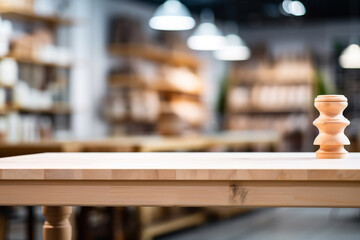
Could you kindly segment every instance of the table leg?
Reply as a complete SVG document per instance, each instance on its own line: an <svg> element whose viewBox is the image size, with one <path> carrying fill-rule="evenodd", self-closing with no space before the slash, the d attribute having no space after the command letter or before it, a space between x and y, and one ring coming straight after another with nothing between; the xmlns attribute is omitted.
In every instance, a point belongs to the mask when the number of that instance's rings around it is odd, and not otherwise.
<svg viewBox="0 0 360 240"><path fill-rule="evenodd" d="M124 232L124 226L122 221L123 209L122 207L112 207L111 209L110 207L112 222L112 239L115 240L123 240L125 239Z"/></svg>
<svg viewBox="0 0 360 240"><path fill-rule="evenodd" d="M0 212L0 240L4 240L6 239L6 235L7 231L6 233L7 227L7 220L6 216L3 216Z"/></svg>
<svg viewBox="0 0 360 240"><path fill-rule="evenodd" d="M71 225L69 219L70 216L72 212L72 207L51 207L45 206L42 208L42 212L46 220L43 227L43 240L71 240Z"/></svg>
<svg viewBox="0 0 360 240"><path fill-rule="evenodd" d="M28 214L27 221L27 240L34 240L34 221L34 207L32 206L28 206L27 209Z"/></svg>

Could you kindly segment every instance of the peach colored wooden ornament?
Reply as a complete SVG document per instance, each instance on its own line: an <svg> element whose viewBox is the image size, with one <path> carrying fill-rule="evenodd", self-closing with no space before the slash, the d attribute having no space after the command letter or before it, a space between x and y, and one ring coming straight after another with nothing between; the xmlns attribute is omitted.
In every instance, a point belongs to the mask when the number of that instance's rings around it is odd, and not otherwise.
<svg viewBox="0 0 360 240"><path fill-rule="evenodd" d="M346 96L340 95L318 95L315 100L315 107L319 110L320 114L319 116L313 123L319 130L319 134L314 141L314 145L320 145L319 149L316 153L316 158L321 159L331 159L346 158L348 152L345 150L344 145L350 145L350 141L344 133L344 129L350 124L350 121L343 116L343 111L348 105Z"/></svg>

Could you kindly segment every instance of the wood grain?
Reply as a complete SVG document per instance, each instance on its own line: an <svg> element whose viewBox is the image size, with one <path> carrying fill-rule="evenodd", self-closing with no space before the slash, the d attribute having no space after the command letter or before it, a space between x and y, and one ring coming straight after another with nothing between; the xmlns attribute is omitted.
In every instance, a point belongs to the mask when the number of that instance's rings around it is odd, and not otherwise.
<svg viewBox="0 0 360 240"><path fill-rule="evenodd" d="M350 153L348 159L329 159L317 160L314 153L47 153L5 158L0 158L1 179L6 180L123 180L249 180L261 181L265 180L296 181L360 181L360 153Z"/></svg>
<svg viewBox="0 0 360 240"><path fill-rule="evenodd" d="M313 153L48 153L0 159L1 178L0 183L0 205L34 205L57 206L215 206L274 207L281 206L304 207L360 207L360 153L350 153L348 159L316 159Z"/></svg>
<svg viewBox="0 0 360 240"><path fill-rule="evenodd" d="M0 205L23 205L70 206L231 206L254 207L360 207L360 182L291 181L185 181L110 181L39 181L35 180L19 181L8 181L0 181Z"/></svg>

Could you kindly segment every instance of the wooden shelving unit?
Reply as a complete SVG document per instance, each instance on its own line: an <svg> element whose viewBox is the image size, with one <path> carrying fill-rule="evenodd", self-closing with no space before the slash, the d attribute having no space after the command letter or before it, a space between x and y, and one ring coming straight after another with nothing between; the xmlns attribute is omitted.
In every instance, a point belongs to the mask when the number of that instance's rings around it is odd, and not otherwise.
<svg viewBox="0 0 360 240"><path fill-rule="evenodd" d="M17 107L11 108L11 111L17 111L23 113L43 114L53 115L62 114L71 114L72 112L70 107L65 105L62 106L54 104L56 105L52 106L54 107L41 109L31 108Z"/></svg>
<svg viewBox="0 0 360 240"><path fill-rule="evenodd" d="M53 25L69 25L73 24L73 20L63 18L58 16L48 16L36 14L31 10L26 8L9 6L0 6L0 14L3 18L7 18L11 19L24 21L41 22Z"/></svg>
<svg viewBox="0 0 360 240"><path fill-rule="evenodd" d="M162 84L163 80L153 80L148 82L152 82L152 84L149 83L141 77L137 75L133 74L114 74L109 77L109 81L108 82L109 86L114 87L140 88L144 89L148 89L165 93L183 94L197 96L201 96L202 92L200 91L191 91L184 89L180 89Z"/></svg>
<svg viewBox="0 0 360 240"><path fill-rule="evenodd" d="M249 107L245 108L239 109L235 111L232 111L235 115L236 113L241 114L291 114L302 113L306 113L310 110L307 108L293 108L295 109L287 108L262 108L252 107Z"/></svg>
<svg viewBox="0 0 360 240"><path fill-rule="evenodd" d="M5 115L12 112L12 113L15 112L33 114L45 114L50 115L63 114L68 115L66 114L71 114L72 112L70 107L66 105L62 105L54 104L55 105L49 108L32 108L17 106L8 106L0 108L0 115Z"/></svg>
<svg viewBox="0 0 360 240"><path fill-rule="evenodd" d="M229 130L260 130L275 129L280 133L284 143L280 150L283 151L299 151L308 150L309 145L307 140L311 135L311 122L313 118L313 100L315 71L312 65L311 57L305 56L301 56L296 58L291 58L286 60L282 59L269 63L264 63L265 56L260 59L256 59L251 62L234 65L228 81L225 119L226 128ZM292 134L300 134L301 136L291 138ZM294 139L302 139L301 142L293 142ZM288 65L290 61L291 66Z"/></svg>
<svg viewBox="0 0 360 240"><path fill-rule="evenodd" d="M126 87L133 88L131 87L138 88L149 88L148 84L139 76L134 74L114 74L109 76L108 85L112 87Z"/></svg>
<svg viewBox="0 0 360 240"><path fill-rule="evenodd" d="M13 85L11 85L0 83L0 88L10 89L13 88Z"/></svg>
<svg viewBox="0 0 360 240"><path fill-rule="evenodd" d="M198 69L200 65L199 60L194 57L190 54L177 51L169 50L154 46L146 45L139 45L127 44L119 45L121 44L117 44L109 46L109 54L116 56L120 56L135 57L157 62L171 65L188 67L192 69Z"/></svg>
<svg viewBox="0 0 360 240"><path fill-rule="evenodd" d="M194 124L186 121L182 123L185 119L180 116L168 106L173 101L185 101L185 105L179 106L185 108L193 103L196 107L189 111L193 111L203 108L201 101L201 97L203 88L202 83L196 81L198 77L197 73L201 64L199 60L191 54L174 50L165 49L160 47L143 44L113 44L109 46L109 54L114 57L120 57L124 59L139 59L153 63L160 68L164 66L174 69L186 69L193 78L187 78L195 85L189 86L192 83L182 83L179 81L171 82L171 80L159 72L157 77L153 79L146 79L138 73L113 73L109 75L108 83L109 91L115 92L117 90L122 91L123 99L131 99L133 90L139 97L142 93L156 95L160 102L159 117L150 121L139 121L139 119L132 119L131 114L119 118L106 116L113 127L124 125L126 129L132 127L126 127L128 124L141 126L144 122L146 129L152 129L148 132L140 132L140 134L149 133L156 131L161 134L180 134L179 130L175 133L176 127L183 128L186 124L190 130L202 128L200 123ZM124 109L129 109L133 106L130 102ZM175 125L167 125L169 123ZM144 109L145 113L148 110Z"/></svg>
<svg viewBox="0 0 360 240"><path fill-rule="evenodd" d="M51 107L47 108L33 107L33 108L17 105L14 96L15 86L0 84L0 88L6 89L7 99L5 105L0 109L1 121L10 122L5 119L11 114L13 118L15 112L18 131L27 131L28 136L29 128L24 125L26 121L28 126L31 118L31 123L36 125L33 131L39 131L41 122L46 127L46 131L52 131L54 137L56 129L65 130L71 128L70 119L72 112L71 108L68 104L66 99L67 93L60 97L58 92L54 93L58 95L53 100L55 102ZM19 74L18 78L19 80L23 68L23 76L29 76L29 79L25 78L20 79L26 82L27 82L31 88L42 90L48 86L47 84L54 82L55 79L65 79L61 84L67 85L69 80L69 72L72 68L72 64L62 64L47 62L32 57L28 48L24 53L15 51L11 51L8 55L0 57L0 60L10 58L19 63ZM36 14L29 6L23 7L13 6L11 1L7 4L0 4L0 14L3 19L21 21L30 26L33 24L41 23L42 28L49 32L49 35L55 36L57 27L62 26L68 26L74 23L71 19L64 18L56 15L52 16ZM33 84L32 77L33 72L29 75L29 69L35 69L40 72L44 82L41 84ZM63 90L54 90L68 92L67 86ZM20 139L17 141L27 141L27 139ZM64 103L55 103L58 101L64 101ZM60 70L64 70L59 77ZM39 136L44 133L35 133ZM47 136L46 140L50 140ZM15 125L12 126L13 130Z"/></svg>
<svg viewBox="0 0 360 240"><path fill-rule="evenodd" d="M45 67L56 68L61 68L68 69L72 67L72 65L70 64L59 64L46 62L33 58L26 58L19 56L13 55L15 54L11 54L6 56L0 57L0 59L9 58L11 58L15 60L20 63L36 65Z"/></svg>
<svg viewBox="0 0 360 240"><path fill-rule="evenodd" d="M0 115L4 115L8 113L7 109L5 107L1 107L0 110Z"/></svg>

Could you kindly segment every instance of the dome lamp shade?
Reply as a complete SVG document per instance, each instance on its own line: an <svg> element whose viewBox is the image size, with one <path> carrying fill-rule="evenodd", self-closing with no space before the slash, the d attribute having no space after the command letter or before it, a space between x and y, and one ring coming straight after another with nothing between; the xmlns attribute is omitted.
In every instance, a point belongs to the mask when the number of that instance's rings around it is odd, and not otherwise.
<svg viewBox="0 0 360 240"><path fill-rule="evenodd" d="M251 55L250 49L248 48L244 42L238 35L234 34L230 34L226 36L226 44L220 49L214 52L214 57L219 60L228 61L240 61L249 59Z"/></svg>
<svg viewBox="0 0 360 240"><path fill-rule="evenodd" d="M189 11L180 1L176 0L168 0L158 7L149 22L149 26L154 29L158 30L173 31L179 31L192 29L195 25L195 21L192 17Z"/></svg>
<svg viewBox="0 0 360 240"><path fill-rule="evenodd" d="M342 68L349 69L360 69L360 46L357 44L350 44L349 46L344 49L339 58L339 63Z"/></svg>
<svg viewBox="0 0 360 240"><path fill-rule="evenodd" d="M187 43L188 47L194 50L202 50L206 51L217 50L221 48L225 43L225 38L220 30L214 23L214 19L213 14L211 10L205 9L202 13L201 20L202 18L201 24L197 27L192 35L188 38Z"/></svg>

